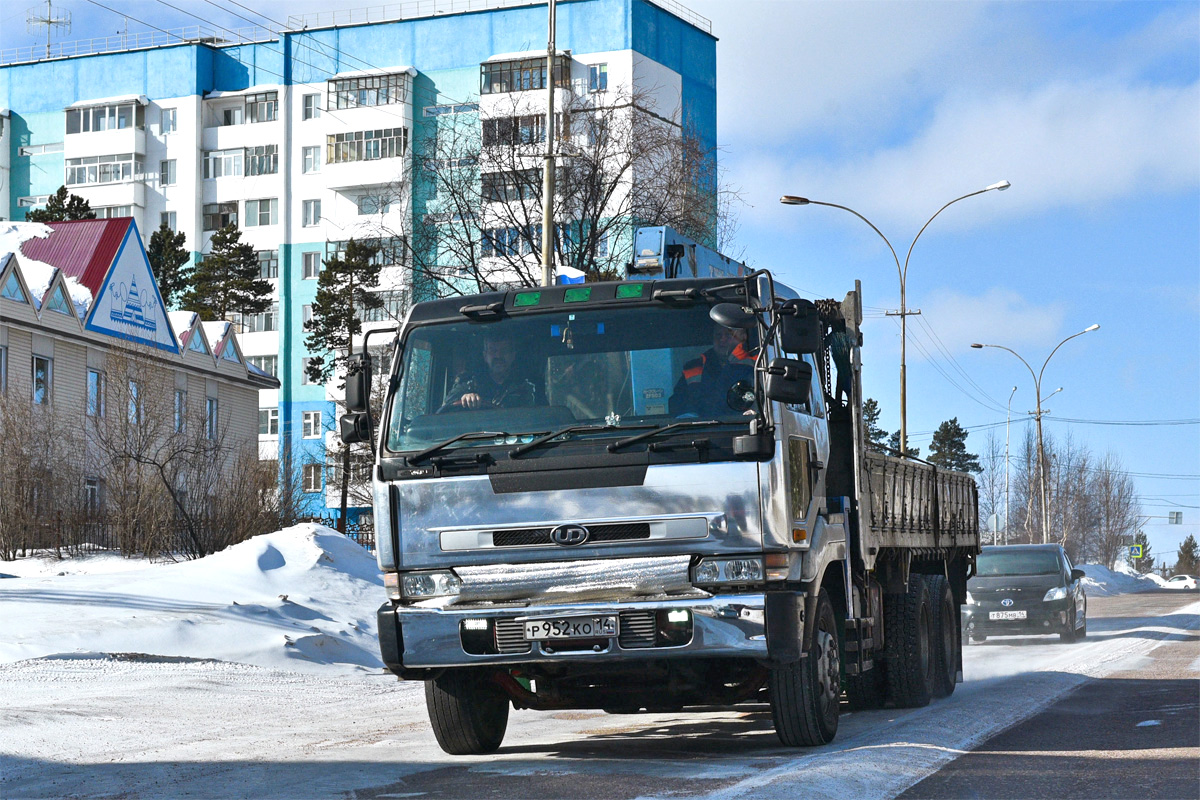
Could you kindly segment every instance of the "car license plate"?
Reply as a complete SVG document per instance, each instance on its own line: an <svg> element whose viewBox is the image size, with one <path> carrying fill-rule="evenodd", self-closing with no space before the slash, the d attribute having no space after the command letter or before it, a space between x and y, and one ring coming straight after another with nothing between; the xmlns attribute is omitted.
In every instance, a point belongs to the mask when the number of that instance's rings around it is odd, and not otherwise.
<svg viewBox="0 0 1200 800"><path fill-rule="evenodd" d="M1012 611L995 611L989 612L989 620L1021 620L1026 619L1026 610L1014 610Z"/></svg>
<svg viewBox="0 0 1200 800"><path fill-rule="evenodd" d="M587 616L585 617L563 617L530 619L524 620L524 639L530 641L599 638L610 638L617 635L617 616Z"/></svg>

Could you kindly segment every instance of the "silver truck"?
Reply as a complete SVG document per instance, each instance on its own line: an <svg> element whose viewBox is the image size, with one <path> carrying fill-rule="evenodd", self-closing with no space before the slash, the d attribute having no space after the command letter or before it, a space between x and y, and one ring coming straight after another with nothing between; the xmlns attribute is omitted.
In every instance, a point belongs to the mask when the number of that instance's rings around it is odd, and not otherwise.
<svg viewBox="0 0 1200 800"><path fill-rule="evenodd" d="M961 676L960 610L979 545L976 485L970 476L869 450L862 431L860 288L837 300L808 301L761 270L742 277L626 281L515 290L417 303L397 332L382 413L370 413L371 359L355 357L348 376L343 440L374 443L373 501L378 557L388 597L377 613L383 662L403 680L424 680L430 721L441 748L454 755L496 751L505 733L509 709L600 709L612 713L674 711L697 706L769 703L779 739L792 746L828 744L836 734L843 694L851 708L914 707L951 693Z"/></svg>

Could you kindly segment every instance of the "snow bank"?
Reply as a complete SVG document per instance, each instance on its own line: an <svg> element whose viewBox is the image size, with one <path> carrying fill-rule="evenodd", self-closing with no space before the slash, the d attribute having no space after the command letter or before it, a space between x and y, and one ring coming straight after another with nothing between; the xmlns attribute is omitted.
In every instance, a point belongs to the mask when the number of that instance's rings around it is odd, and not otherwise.
<svg viewBox="0 0 1200 800"><path fill-rule="evenodd" d="M1159 576L1151 574L1138 574L1123 561L1118 561L1115 569L1111 570L1102 565L1090 564L1077 565L1086 575L1082 582L1086 593L1091 596L1103 596L1150 591L1160 588L1164 582Z"/></svg>
<svg viewBox="0 0 1200 800"><path fill-rule="evenodd" d="M323 526L307 523L254 538L203 559L183 563L147 565L144 561L126 570L117 569L110 559L85 558L70 562L77 565L105 565L98 570L49 574L36 568L0 564L0 571L19 575L0 581L0 615L5 633L0 639L0 663L48 656L131 653L192 659L213 659L304 671L372 671L382 668L376 636L375 610L385 598L375 559L351 540Z"/></svg>

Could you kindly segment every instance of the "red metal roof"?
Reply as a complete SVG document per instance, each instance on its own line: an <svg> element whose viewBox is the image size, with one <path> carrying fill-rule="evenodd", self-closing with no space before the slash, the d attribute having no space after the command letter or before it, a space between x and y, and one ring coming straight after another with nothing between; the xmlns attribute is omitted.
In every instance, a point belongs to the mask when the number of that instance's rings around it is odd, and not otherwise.
<svg viewBox="0 0 1200 800"><path fill-rule="evenodd" d="M33 238L21 243L21 250L24 255L57 267L68 276L76 278L96 297L132 222L131 218L120 218L70 221L48 223L55 232L45 238Z"/></svg>

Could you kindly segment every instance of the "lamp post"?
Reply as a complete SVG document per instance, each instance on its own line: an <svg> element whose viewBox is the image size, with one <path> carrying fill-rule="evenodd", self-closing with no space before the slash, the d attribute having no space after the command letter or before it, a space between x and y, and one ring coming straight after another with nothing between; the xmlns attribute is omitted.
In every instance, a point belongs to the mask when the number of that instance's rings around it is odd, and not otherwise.
<svg viewBox="0 0 1200 800"><path fill-rule="evenodd" d="M1012 186L1006 179L979 190L961 196L945 204L927 220L911 243L902 267L895 251L887 237L872 223L857 211L842 205L814 200L800 196L785 195L780 198L780 202L786 205L818 205L836 208L850 212L865 222L884 240L893 256L898 272L900 284L900 308L898 312L886 312L890 316L899 316L901 320L900 412L900 450L902 455L907 454L906 383L906 317L910 315L920 315L920 310L909 310L906 305L906 279L908 266L912 251L917 241L932 221L951 205L965 199L994 190L1002 191Z"/></svg>
<svg viewBox="0 0 1200 800"><path fill-rule="evenodd" d="M1008 401L1008 410L1006 420L1006 439L1005 462L1005 511L1004 522L1003 545L1007 546L1007 533L1009 517L1009 471L1009 457L1011 414L1011 405L1012 399L1018 387L1013 386Z"/></svg>
<svg viewBox="0 0 1200 800"><path fill-rule="evenodd" d="M1018 358L1029 370L1034 381L1037 404L1037 410L1032 412L1037 424L1037 452L1041 509L1042 543L1048 543L1049 535L1048 502L1043 438L1042 417L1046 412L1042 407L1043 399L1041 393L1040 383L1046 367L1053 356L1067 341L1100 328L1100 324L1094 324L1066 338L1056 345L1044 362L1039 372L1035 374L1028 362L1012 349L1002 345L974 343L970 347L977 349L988 347L1005 350ZM1062 390L1061 387L1044 399L1048 399Z"/></svg>

